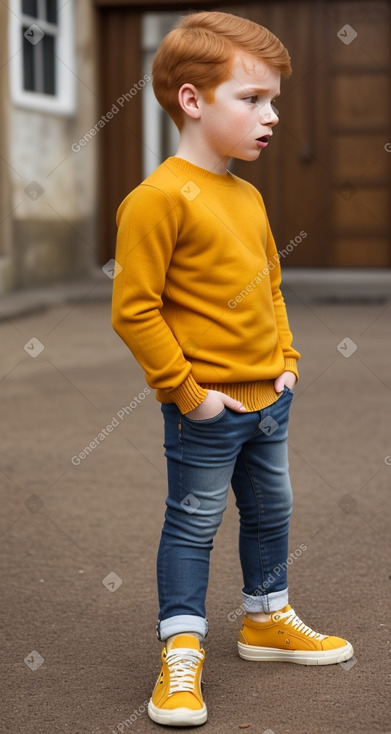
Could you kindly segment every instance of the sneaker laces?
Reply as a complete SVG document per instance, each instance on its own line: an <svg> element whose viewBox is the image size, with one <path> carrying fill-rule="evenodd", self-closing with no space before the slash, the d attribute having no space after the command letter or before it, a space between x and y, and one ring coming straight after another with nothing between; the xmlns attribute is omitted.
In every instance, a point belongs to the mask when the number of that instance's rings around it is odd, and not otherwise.
<svg viewBox="0 0 391 734"><path fill-rule="evenodd" d="M167 653L166 660L169 669L170 677L170 686L169 695L180 692L194 692L195 678L198 665L203 659L202 653L196 650L184 648L172 649Z"/></svg>
<svg viewBox="0 0 391 734"><path fill-rule="evenodd" d="M283 622L287 625L290 625L298 631L309 637L314 638L318 640L323 640L327 636L316 632L311 628L303 623L301 619L296 615L293 609L291 609L286 612L280 612L279 615L287 621Z"/></svg>

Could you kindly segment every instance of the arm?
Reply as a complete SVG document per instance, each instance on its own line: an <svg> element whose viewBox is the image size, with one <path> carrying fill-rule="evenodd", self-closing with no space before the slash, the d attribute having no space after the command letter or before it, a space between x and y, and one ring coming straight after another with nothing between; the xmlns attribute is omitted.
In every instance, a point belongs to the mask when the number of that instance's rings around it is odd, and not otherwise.
<svg viewBox="0 0 391 734"><path fill-rule="evenodd" d="M129 348L144 370L147 382L152 388L167 389L182 413L196 408L204 399L208 391L200 387L191 375L191 363L185 359L182 350L170 328L161 315L162 299L168 267L177 241L178 230L174 205L166 195L153 187L141 186L129 195L121 205L117 215L118 232L116 250L116 260L123 269L113 280L112 319L113 327Z"/></svg>

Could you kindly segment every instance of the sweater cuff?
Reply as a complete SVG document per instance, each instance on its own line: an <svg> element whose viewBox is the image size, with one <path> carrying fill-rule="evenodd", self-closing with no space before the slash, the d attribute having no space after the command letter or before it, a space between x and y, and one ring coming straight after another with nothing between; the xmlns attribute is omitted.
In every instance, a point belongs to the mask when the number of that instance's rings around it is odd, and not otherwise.
<svg viewBox="0 0 391 734"><path fill-rule="evenodd" d="M184 414L194 409L200 405L206 397L208 393L207 389L200 387L190 373L183 383L177 388L173 389L166 393L178 407L181 413Z"/></svg>
<svg viewBox="0 0 391 734"><path fill-rule="evenodd" d="M299 377L297 366L297 360L293 358L288 358L286 359L285 360L285 370L293 372L296 376L296 377L298 381Z"/></svg>

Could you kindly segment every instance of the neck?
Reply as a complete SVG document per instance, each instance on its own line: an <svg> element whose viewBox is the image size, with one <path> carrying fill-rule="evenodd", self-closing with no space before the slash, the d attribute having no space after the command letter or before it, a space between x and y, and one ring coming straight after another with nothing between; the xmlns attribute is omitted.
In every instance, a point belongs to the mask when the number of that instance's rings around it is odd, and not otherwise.
<svg viewBox="0 0 391 734"><path fill-rule="evenodd" d="M220 157L206 146L204 141L197 141L197 137L189 136L182 131L178 148L175 155L195 165L217 174L225 175L230 158L229 156Z"/></svg>

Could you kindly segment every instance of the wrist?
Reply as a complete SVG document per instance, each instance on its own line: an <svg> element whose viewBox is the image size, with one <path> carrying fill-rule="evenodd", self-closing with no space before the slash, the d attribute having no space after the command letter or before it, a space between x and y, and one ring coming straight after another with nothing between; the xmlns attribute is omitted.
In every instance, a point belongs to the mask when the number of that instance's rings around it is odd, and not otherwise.
<svg viewBox="0 0 391 734"><path fill-rule="evenodd" d="M203 388L196 382L191 373L190 372L186 379L176 388L164 391L168 399L166 402L175 402L182 415L198 407L205 399L208 393L207 389Z"/></svg>

